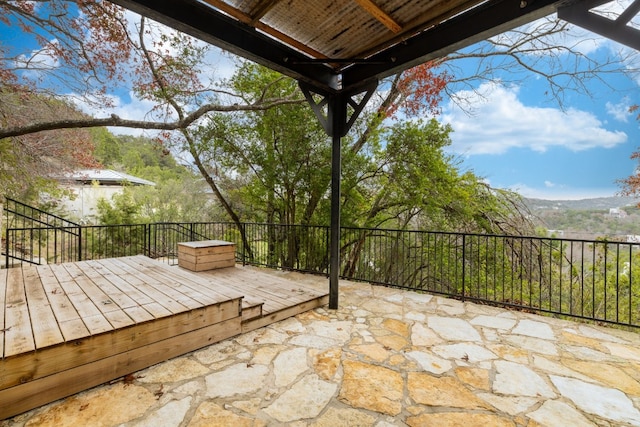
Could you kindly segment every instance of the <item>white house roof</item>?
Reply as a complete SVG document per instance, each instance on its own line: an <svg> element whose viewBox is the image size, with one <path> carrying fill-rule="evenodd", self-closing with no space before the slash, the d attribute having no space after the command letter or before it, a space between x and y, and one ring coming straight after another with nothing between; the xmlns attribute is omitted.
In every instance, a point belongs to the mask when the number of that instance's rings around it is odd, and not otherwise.
<svg viewBox="0 0 640 427"><path fill-rule="evenodd" d="M133 185L142 185L155 186L155 183L138 177L108 169L86 169L67 174L66 174L63 179L77 182L86 183L97 182L103 185L122 185L126 183Z"/></svg>

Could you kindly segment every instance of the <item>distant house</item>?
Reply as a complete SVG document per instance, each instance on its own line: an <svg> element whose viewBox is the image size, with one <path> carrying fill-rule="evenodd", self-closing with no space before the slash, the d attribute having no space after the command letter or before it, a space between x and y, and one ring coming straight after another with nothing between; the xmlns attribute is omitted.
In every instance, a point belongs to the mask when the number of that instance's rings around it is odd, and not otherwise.
<svg viewBox="0 0 640 427"><path fill-rule="evenodd" d="M75 199L67 198L61 201L62 207L74 219L84 221L88 221L95 216L98 201L102 198L110 200L113 195L122 193L124 187L128 185L137 186L145 185L148 186L155 186L155 183L147 180L123 173L107 169L87 169L64 175L58 179L63 186L71 190L75 194Z"/></svg>
<svg viewBox="0 0 640 427"><path fill-rule="evenodd" d="M609 211L608 217L611 218L626 218L627 216L627 212L619 208L610 208Z"/></svg>

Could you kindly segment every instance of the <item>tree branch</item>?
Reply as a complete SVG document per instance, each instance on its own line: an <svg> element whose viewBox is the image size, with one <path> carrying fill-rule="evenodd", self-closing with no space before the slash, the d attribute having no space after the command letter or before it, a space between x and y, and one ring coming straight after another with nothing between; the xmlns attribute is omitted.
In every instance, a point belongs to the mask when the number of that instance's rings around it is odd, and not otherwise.
<svg viewBox="0 0 640 427"><path fill-rule="evenodd" d="M173 130L184 129L199 119L211 112L259 111L265 110L280 105L286 105L304 103L302 99L289 98L289 99L270 100L264 103L247 105L218 105L210 104L204 105L187 115L181 120L164 122L124 119L113 113L110 117L100 118L95 118L60 120L56 120L0 129L0 139L21 136L34 133L53 130L87 128L108 126L115 127L123 127L153 130Z"/></svg>

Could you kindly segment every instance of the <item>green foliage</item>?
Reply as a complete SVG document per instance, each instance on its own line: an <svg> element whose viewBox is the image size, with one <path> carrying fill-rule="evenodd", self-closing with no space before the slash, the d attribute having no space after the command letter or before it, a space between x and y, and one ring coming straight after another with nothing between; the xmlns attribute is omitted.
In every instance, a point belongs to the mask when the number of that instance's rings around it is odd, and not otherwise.
<svg viewBox="0 0 640 427"><path fill-rule="evenodd" d="M136 202L132 196L131 192L126 189L120 194L115 194L110 202L103 198L98 201L97 208L98 213L97 215L99 223L103 225L110 225L133 224L138 223L141 209L140 204Z"/></svg>

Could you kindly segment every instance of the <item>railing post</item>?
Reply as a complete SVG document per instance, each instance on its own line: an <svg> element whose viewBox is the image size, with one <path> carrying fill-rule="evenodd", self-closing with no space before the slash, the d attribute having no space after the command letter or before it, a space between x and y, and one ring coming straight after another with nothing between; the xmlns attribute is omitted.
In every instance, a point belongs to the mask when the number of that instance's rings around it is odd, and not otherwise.
<svg viewBox="0 0 640 427"><path fill-rule="evenodd" d="M78 261L82 261L82 226L78 226Z"/></svg>
<svg viewBox="0 0 640 427"><path fill-rule="evenodd" d="M466 257L466 234L463 234L462 237L462 293L461 297L464 302L466 291L466 261L465 263Z"/></svg>
<svg viewBox="0 0 640 427"><path fill-rule="evenodd" d="M150 230L151 224L146 224L145 222L143 232L143 252L146 256L150 257L150 246L146 243L148 243L148 237L150 234Z"/></svg>

